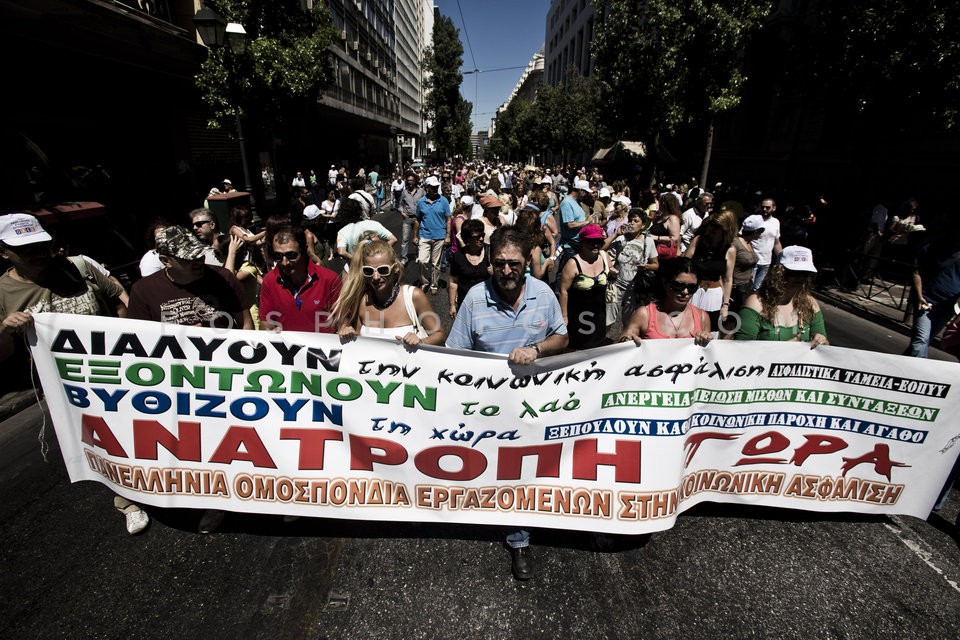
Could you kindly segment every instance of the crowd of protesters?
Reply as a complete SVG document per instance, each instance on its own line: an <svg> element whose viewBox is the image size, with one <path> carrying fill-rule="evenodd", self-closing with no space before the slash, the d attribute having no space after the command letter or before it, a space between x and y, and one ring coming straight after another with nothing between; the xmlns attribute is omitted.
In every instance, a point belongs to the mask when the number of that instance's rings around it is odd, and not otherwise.
<svg viewBox="0 0 960 640"><path fill-rule="evenodd" d="M298 171L291 184L294 194L288 213L269 217L259 229L247 207L233 207L226 230L206 203L177 220L158 221L149 228L139 279L128 294L90 259L58 257L52 250L52 237L26 212L0 216L0 255L12 266L0 279L0 359L23 357L23 345L13 337L31 322L31 312L46 311L115 316L181 324L338 334L341 340L369 337L399 341L412 348L427 344L504 354L519 366L556 353L652 339L692 339L701 346L717 339L791 341L827 345L827 330L810 282L817 272L812 248L816 219L808 207L779 216L776 199L757 194L755 209L687 183L640 188L619 180L608 184L597 169L461 163L398 169L388 176L376 166L355 174L333 164L325 176ZM917 323L909 354L924 357L931 337L951 322L956 331L956 306L960 288L960 230L954 216L946 232L917 251L914 284ZM534 575L527 531L509 535L513 575L522 580ZM883 223L881 234L910 234L920 228L916 201L911 208ZM141 532L150 520L139 506L117 497L130 533ZM383 225L383 216L392 209L402 217L400 240ZM223 512L207 511L200 522L201 533L216 530ZM407 268L416 268L417 286L402 284ZM447 332L435 309L446 309L453 326ZM448 270L447 291L440 297L441 274Z"/></svg>

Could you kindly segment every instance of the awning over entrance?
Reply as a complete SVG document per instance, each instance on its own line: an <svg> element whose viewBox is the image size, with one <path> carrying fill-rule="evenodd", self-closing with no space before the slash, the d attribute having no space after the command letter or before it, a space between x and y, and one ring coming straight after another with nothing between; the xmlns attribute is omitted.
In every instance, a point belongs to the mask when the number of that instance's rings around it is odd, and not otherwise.
<svg viewBox="0 0 960 640"><path fill-rule="evenodd" d="M590 162L596 164L601 164L613 162L622 153L627 155L634 159L641 159L647 156L646 148L643 142L622 140L607 148L602 148L595 153Z"/></svg>

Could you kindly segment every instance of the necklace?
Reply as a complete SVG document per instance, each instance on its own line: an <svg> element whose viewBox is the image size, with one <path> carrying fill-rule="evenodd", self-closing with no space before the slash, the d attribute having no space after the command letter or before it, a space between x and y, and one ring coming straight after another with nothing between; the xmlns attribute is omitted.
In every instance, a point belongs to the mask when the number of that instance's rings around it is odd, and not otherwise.
<svg viewBox="0 0 960 640"><path fill-rule="evenodd" d="M398 279L394 287L390 296L382 304L377 301L375 296L368 294L368 300L370 304L379 310L384 310L391 306L398 296L400 289L400 280Z"/></svg>
<svg viewBox="0 0 960 640"><path fill-rule="evenodd" d="M666 315L671 325L674 327L676 336L679 337L686 313L689 307L685 307L683 311L679 313L679 314L675 312L671 313L667 313ZM679 323L675 322L674 319L675 316L680 318Z"/></svg>

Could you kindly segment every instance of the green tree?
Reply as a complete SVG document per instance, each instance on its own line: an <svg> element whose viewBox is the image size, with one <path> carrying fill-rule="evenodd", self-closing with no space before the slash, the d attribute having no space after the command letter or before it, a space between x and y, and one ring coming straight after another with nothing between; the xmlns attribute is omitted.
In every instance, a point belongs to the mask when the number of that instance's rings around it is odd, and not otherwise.
<svg viewBox="0 0 960 640"><path fill-rule="evenodd" d="M608 17L598 25L591 47L601 94L601 117L616 138L640 138L655 155L661 136L674 133L679 126L694 123L707 123L716 115L737 106L744 78L739 71L741 55L751 36L758 31L771 6L770 0L692 0L683 4L668 0L592 0L599 14Z"/></svg>
<svg viewBox="0 0 960 640"><path fill-rule="evenodd" d="M426 87L428 92L424 106L425 115L430 121L427 136L445 158L454 155L466 155L470 152L471 118L472 104L460 95L462 76L459 70L462 63L463 47L459 38L459 31L448 16L441 16L434 23L432 44L425 53L424 70L427 74Z"/></svg>
<svg viewBox="0 0 960 640"><path fill-rule="evenodd" d="M594 148L604 133L598 113L600 96L597 84L591 79L585 78L572 66L567 73L567 78L564 85L543 85L538 89L533 111L533 133L535 141L543 149L562 157L563 164L567 162L571 154Z"/></svg>
<svg viewBox="0 0 960 640"><path fill-rule="evenodd" d="M956 130L960 121L960 3L944 0L916 0L908 4L891 0L851 0L838 3L820 3L814 20L806 25L798 25L799 32L792 35L788 70L798 75L796 82L822 87L831 100L838 101L860 115L908 133L919 120L942 130Z"/></svg>
<svg viewBox="0 0 960 640"><path fill-rule="evenodd" d="M523 161L533 153L534 140L532 135L534 111L533 103L526 99L518 97L510 101L506 109L498 115L496 128L493 137L487 149L490 157L513 161Z"/></svg>
<svg viewBox="0 0 960 640"><path fill-rule="evenodd" d="M228 21L242 24L247 33L247 48L239 55L226 46L211 50L195 80L203 98L211 111L209 126L233 130L235 117L243 116L262 131L270 131L284 122L284 117L302 113L313 108L321 90L329 83L331 76L328 48L334 36L326 3L315 3L313 8L304 10L301 0L210 0L206 3Z"/></svg>

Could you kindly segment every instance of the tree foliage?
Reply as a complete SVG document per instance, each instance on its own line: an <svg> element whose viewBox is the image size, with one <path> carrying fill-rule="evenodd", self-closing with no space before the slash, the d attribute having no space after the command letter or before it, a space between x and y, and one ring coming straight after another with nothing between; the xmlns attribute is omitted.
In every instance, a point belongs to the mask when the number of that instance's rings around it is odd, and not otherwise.
<svg viewBox="0 0 960 640"><path fill-rule="evenodd" d="M425 53L424 70L427 76L425 85L428 92L424 104L425 117L430 121L427 135L443 156L467 155L470 149L471 124L470 119L472 104L460 95L462 76L459 70L462 64L463 47L459 38L459 31L448 16L441 16L435 21L432 34L433 42Z"/></svg>
<svg viewBox="0 0 960 640"><path fill-rule="evenodd" d="M595 82L580 75L574 67L568 71L566 84L557 86L540 85L533 103L519 97L512 100L505 111L498 115L492 150L500 158L510 160L523 160L547 152L558 155L566 155L595 147L604 130L597 117L599 94Z"/></svg>
<svg viewBox="0 0 960 640"><path fill-rule="evenodd" d="M663 134L671 134L681 125L704 120L738 105L744 77L739 73L740 57L749 39L760 27L770 8L770 0L692 0L680 3L670 0L593 0L598 14L607 17L598 24L591 47L601 94L601 117L617 138L637 137L653 143Z"/></svg>
<svg viewBox="0 0 960 640"><path fill-rule="evenodd" d="M797 32L790 34L788 71L798 76L797 81L822 88L832 101L840 101L853 110L907 128L913 126L913 117L920 117L945 130L955 130L960 123L960 3L948 0L918 0L908 3L892 0L851 0L847 2L821 2L812 21L798 26Z"/></svg>
<svg viewBox="0 0 960 640"><path fill-rule="evenodd" d="M282 122L284 113L299 112L304 105L312 105L331 78L328 48L335 35L325 3L315 3L313 9L303 10L301 0L210 0L206 3L228 22L237 22L243 25L247 33L246 53L236 54L226 46L211 50L195 80L204 100L212 112L209 126L232 130L234 117L242 112L251 123L266 131Z"/></svg>

